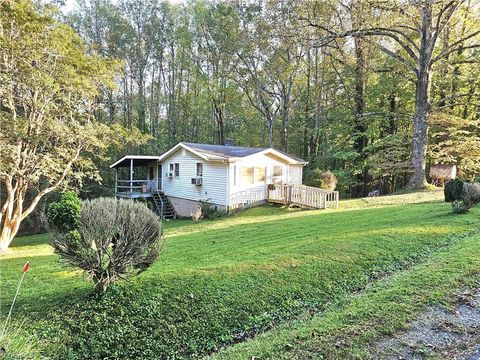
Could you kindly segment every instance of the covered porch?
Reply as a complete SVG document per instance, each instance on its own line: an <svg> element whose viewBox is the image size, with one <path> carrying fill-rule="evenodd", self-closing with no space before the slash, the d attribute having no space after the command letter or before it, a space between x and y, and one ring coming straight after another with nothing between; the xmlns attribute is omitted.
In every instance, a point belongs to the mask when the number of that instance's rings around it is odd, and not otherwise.
<svg viewBox="0 0 480 360"><path fill-rule="evenodd" d="M115 172L115 194L117 197L130 198L147 198L152 196L162 190L161 166L159 163L160 156L127 155L122 158L110 166Z"/></svg>

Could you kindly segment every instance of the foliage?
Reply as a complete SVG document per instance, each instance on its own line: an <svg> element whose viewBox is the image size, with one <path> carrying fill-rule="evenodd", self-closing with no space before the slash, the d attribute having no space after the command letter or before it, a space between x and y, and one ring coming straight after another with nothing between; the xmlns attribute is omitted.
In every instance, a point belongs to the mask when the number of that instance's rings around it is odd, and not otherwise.
<svg viewBox="0 0 480 360"><path fill-rule="evenodd" d="M462 200L464 182L463 181L459 179L454 179L456 180L451 180L446 182L444 188L445 202L449 202L460 201Z"/></svg>
<svg viewBox="0 0 480 360"><path fill-rule="evenodd" d="M104 59L87 49L82 40L72 28L58 20L58 14L49 6L27 0L0 2L0 98L2 102L0 108L0 184L6 196L0 199L0 251L5 251L18 230L21 223L35 208L42 198L56 189L74 185L81 186L84 179L89 178L100 180L99 173L95 161L106 160L105 155L112 147L124 145L121 125L109 126L97 121L93 115L101 106L97 100L102 91L114 91L114 76L121 63L108 59ZM139 136L135 143L143 142L144 136ZM132 135L140 135L132 129Z"/></svg>
<svg viewBox="0 0 480 360"><path fill-rule="evenodd" d="M480 173L480 128L477 120L469 119L465 119L459 116L442 113L437 113L432 116L432 144L429 150L429 153L433 163L440 164L450 164L457 165L460 177L472 180Z"/></svg>
<svg viewBox="0 0 480 360"><path fill-rule="evenodd" d="M323 171L318 168L316 168L307 172L306 171L304 184L308 186L318 187L321 188L323 184L322 179Z"/></svg>
<svg viewBox="0 0 480 360"><path fill-rule="evenodd" d="M327 190L334 190L338 182L336 176L332 172L328 170L324 172L317 168L316 168L306 173L305 178L305 185L310 186L321 188Z"/></svg>
<svg viewBox="0 0 480 360"><path fill-rule="evenodd" d="M469 209L480 203L480 183L475 183L465 182L461 180L457 179L448 181L445 185L444 193L446 202L451 202L453 212L459 214L463 214L468 213Z"/></svg>
<svg viewBox="0 0 480 360"><path fill-rule="evenodd" d="M462 199L465 205L469 208L473 207L474 206L480 202L480 183L473 183L465 182L463 186L463 192Z"/></svg>
<svg viewBox="0 0 480 360"><path fill-rule="evenodd" d="M110 198L99 198L94 200L83 201L76 229L75 228L63 226L65 222L63 218L54 216L54 210L48 218L52 220L51 227L53 236L52 245L56 253L68 263L81 269L91 276L98 291L104 292L108 286L118 279L136 274L144 270L152 264L159 256L163 241L161 234L160 219L144 205L130 200L122 200ZM63 198L53 209L63 206Z"/></svg>
<svg viewBox="0 0 480 360"><path fill-rule="evenodd" d="M221 347L239 342L273 327L278 327L292 319L303 323L306 314L333 310L350 295L357 297L374 284L375 279L410 268L453 242L475 226L471 216L477 216L479 209L472 209L470 216L448 217L449 205L438 203L437 192L380 197L373 199L343 201L338 212L290 210L268 207L250 209L226 219L193 223L189 220L175 220L165 223L166 249L161 260L130 282L119 282L102 297L90 294L88 285L77 272L65 267L49 250L45 236L35 236L13 241L12 254L2 260L2 302L15 286L17 264L33 254L43 255L31 257L33 266L38 269L35 283L27 283L22 292L22 304L18 316L29 313L28 333L38 335L44 356L58 358L196 358L218 351ZM367 315L384 308L376 306L363 313ZM412 206L404 202L423 202ZM351 211L341 211L348 204Z"/></svg>
<svg viewBox="0 0 480 360"><path fill-rule="evenodd" d="M77 194L73 191L67 191L62 194L59 201L51 203L48 208L47 215L47 222L56 230L54 231L65 233L79 228L80 224L80 218L81 204Z"/></svg>
<svg viewBox="0 0 480 360"><path fill-rule="evenodd" d="M199 201L200 205L200 219L217 219L226 216L226 212L222 210L218 209L218 207L214 205L209 202L209 198L205 200L201 200Z"/></svg>
<svg viewBox="0 0 480 360"><path fill-rule="evenodd" d="M321 176L322 185L321 186L322 189L331 190L335 190L336 187L338 182L336 176L330 171L325 171Z"/></svg>

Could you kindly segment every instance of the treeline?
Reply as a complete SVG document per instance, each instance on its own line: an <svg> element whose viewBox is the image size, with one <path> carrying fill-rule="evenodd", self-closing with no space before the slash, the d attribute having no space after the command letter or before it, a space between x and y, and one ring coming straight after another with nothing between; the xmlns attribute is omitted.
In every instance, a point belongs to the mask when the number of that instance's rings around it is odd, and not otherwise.
<svg viewBox="0 0 480 360"><path fill-rule="evenodd" d="M103 105L95 115L102 122L138 128L153 137L148 146L134 150L149 153L164 151L178 141L220 143L233 138L238 145L255 146L272 146L300 156L310 161L306 174L315 168L335 171L341 189L346 195L359 196L374 188L389 192L410 184L421 185L425 179L425 169L432 163L457 164L463 177L475 177L480 167L480 76L479 57L480 31L478 3L474 1L439 2L431 0L402 3L383 1L370 2L337 0L313 2L281 1L192 1L177 5L155 0L79 0L77 9L64 16L65 20L75 28L87 42L90 51L102 57L122 60L122 73L117 77L117 90L104 90L97 101Z"/></svg>

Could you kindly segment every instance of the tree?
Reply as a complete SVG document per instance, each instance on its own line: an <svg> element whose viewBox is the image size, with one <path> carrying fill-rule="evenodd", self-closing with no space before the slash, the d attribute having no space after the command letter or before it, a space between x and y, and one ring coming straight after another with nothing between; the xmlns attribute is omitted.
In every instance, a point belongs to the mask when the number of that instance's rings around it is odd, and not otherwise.
<svg viewBox="0 0 480 360"><path fill-rule="evenodd" d="M413 172L409 185L413 188L422 187L426 182L425 172L428 138L429 118L431 110L430 97L433 68L435 64L455 52L462 52L480 47L477 41L480 34L479 26L463 27L463 33L456 41L446 44L440 49L438 45L440 37L447 27L453 27L463 26L459 22L453 23L454 16L461 11L474 11L474 4L467 0L456 0L439 2L434 0L421 0L398 4L397 2L373 3L370 7L370 15L364 18L364 26L353 27L345 31L338 29L333 25L325 25L314 21L308 16L304 18L310 25L322 31L321 43L326 44L343 37L364 38L369 39L378 38L392 42L399 47L399 51L392 51L384 42L371 40L381 51L395 59L412 73L416 87L415 104L415 113L413 119L412 154L412 166ZM346 6L340 1L340 8Z"/></svg>
<svg viewBox="0 0 480 360"><path fill-rule="evenodd" d="M54 8L33 3L28 0L0 2L0 5L0 100L0 183L5 194L0 203L0 251L5 252L18 230L21 222L31 213L42 198L50 192L72 183L81 184L83 178L100 178L93 161L94 156L101 156L110 146L115 144L123 130L119 128L114 129L95 121L92 115L95 97L98 93L99 86L110 87L114 85L112 79L118 63L114 61L102 60L95 56L86 54L82 41L71 28L54 19ZM27 190L33 192L32 201L26 202ZM139 136L134 131L132 137Z"/></svg>

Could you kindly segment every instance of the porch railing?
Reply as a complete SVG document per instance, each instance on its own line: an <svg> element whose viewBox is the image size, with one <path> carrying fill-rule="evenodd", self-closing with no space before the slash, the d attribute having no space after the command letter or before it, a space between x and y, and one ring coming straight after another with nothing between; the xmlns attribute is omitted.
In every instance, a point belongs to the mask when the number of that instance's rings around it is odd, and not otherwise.
<svg viewBox="0 0 480 360"><path fill-rule="evenodd" d="M268 185L268 202L277 203L288 205L296 205L303 207L322 209L331 208L337 208L339 204L339 195L338 191L330 191L303 185Z"/></svg>
<svg viewBox="0 0 480 360"><path fill-rule="evenodd" d="M287 205L296 205L300 207L315 209L337 208L339 204L339 195L338 191L331 191L303 185L264 185L236 192L231 195L230 202L230 208L235 209L252 204L256 204L265 201L272 203Z"/></svg>
<svg viewBox="0 0 480 360"><path fill-rule="evenodd" d="M263 201L264 203L267 198L267 187L264 185L236 192L231 195L230 206L231 209L236 209L242 206L259 203Z"/></svg>
<svg viewBox="0 0 480 360"><path fill-rule="evenodd" d="M145 193L152 192L152 190L156 189L154 182L151 180L116 180L116 193Z"/></svg>

